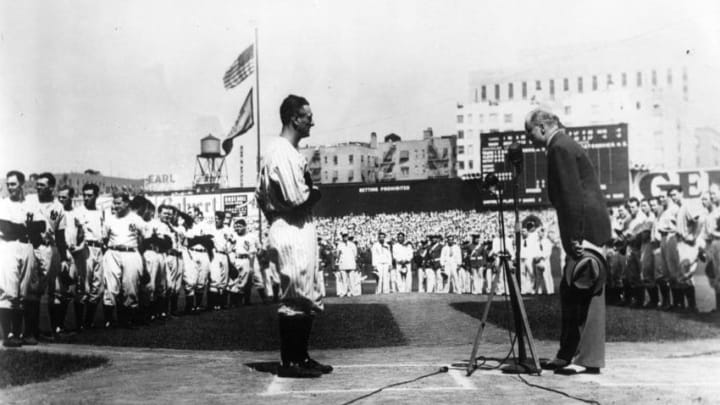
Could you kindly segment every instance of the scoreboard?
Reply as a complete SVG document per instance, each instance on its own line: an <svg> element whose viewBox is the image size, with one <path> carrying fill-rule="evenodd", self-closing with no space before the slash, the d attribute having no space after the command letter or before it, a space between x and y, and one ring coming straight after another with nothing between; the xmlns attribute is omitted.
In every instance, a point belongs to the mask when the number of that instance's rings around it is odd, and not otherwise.
<svg viewBox="0 0 720 405"><path fill-rule="evenodd" d="M495 173L500 180L504 203L512 204L512 165L506 161L506 149L514 141L522 145L524 162L522 171L518 177L518 191L519 203L524 206L543 205L550 205L547 193L547 165L545 148L536 146L528 138L524 131L485 133L480 135L481 151L481 167L483 179L487 173ZM598 180L608 202L621 202L628 198L629 194L628 129L627 124L620 124L574 127L565 128L566 133L578 142L586 151L597 173ZM497 204L495 198L488 193L482 193L482 201L484 206Z"/></svg>

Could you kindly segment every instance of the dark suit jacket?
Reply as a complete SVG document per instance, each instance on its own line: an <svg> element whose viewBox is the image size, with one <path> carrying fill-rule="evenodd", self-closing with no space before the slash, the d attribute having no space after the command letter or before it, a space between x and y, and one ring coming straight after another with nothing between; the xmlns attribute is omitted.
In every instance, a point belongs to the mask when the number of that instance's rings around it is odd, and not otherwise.
<svg viewBox="0 0 720 405"><path fill-rule="evenodd" d="M595 170L583 148L561 129L552 139L547 149L548 177L548 190L549 198L557 212L560 235L565 253L571 252L571 240L586 240L596 245L601 246L611 239L611 226L605 200L598 181Z"/></svg>

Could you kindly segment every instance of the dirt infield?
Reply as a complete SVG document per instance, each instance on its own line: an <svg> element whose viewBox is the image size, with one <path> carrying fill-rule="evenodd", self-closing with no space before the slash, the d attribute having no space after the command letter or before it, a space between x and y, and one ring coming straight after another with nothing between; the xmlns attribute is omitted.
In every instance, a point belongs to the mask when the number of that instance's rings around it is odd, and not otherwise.
<svg viewBox="0 0 720 405"><path fill-rule="evenodd" d="M15 349L99 355L109 358L107 366L79 372L60 379L0 390L0 403L177 403L318 404L422 403L453 404L461 402L503 403L578 403L582 400L604 403L720 403L720 386L717 382L720 365L720 325L716 317L610 307L608 313L609 335L619 339L629 336L633 341L610 341L607 345L607 366L601 375L560 376L546 371L540 376L503 375L499 370L478 370L467 378L465 371L452 365L468 359L484 298L475 296L410 294L379 296L368 295L351 299L328 298L326 315L318 319L310 349L316 359L335 365L335 372L315 380L282 379L273 374L278 358L272 306L256 306L186 317L135 331L99 330L84 333L73 342ZM559 321L550 297L544 301L530 298L525 301L537 333L536 345L540 357L553 357L558 343L549 337ZM477 355L493 358L504 358L510 348L507 331L503 326L508 315L501 301L494 307L485 338ZM688 340L679 330L685 328L706 338ZM671 330L672 342L657 333L659 323L664 334ZM654 336L655 342L638 342L637 336Z"/></svg>
<svg viewBox="0 0 720 405"><path fill-rule="evenodd" d="M354 403L426 403L451 404L460 402L509 403L538 403L546 401L557 403L578 403L563 394L529 386L516 376L502 374L497 370L479 370L469 377L461 370L451 368L448 372L438 372L439 368L467 358L470 348L466 346L432 347L397 347L380 349L328 350L315 352L318 360L331 362L337 368L333 373L316 380L297 380L280 378L269 372L278 358L275 352L233 352L132 349L67 345L47 345L30 350L104 355L111 360L108 366L77 373L60 380L7 389L0 393L0 403L153 403L342 404L372 394ZM720 392L717 373L720 368L720 339L678 343L608 343L608 367L598 376L583 375L564 377L545 372L540 376L523 376L527 382L604 404L621 403L718 403ZM503 357L508 346L494 344L482 346L480 352L490 356ZM555 344L539 341L538 348L541 353L552 353ZM395 386L373 394L376 389L423 377L417 381Z"/></svg>

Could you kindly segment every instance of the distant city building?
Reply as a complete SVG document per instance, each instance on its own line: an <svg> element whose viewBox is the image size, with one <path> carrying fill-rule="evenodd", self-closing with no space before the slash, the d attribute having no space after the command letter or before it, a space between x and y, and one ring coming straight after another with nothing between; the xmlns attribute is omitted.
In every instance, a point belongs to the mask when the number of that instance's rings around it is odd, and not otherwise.
<svg viewBox="0 0 720 405"><path fill-rule="evenodd" d="M688 110L689 84L688 71L685 67L659 66L653 68L620 70L603 68L598 62L581 65L531 69L516 73L506 71L476 72L470 75L468 103L457 105L455 118L458 137L458 175L480 171L480 133L523 130L526 114L534 108L542 106L551 108L565 126L577 126L628 123L628 144L630 165L658 169L697 166L699 160L712 159L699 156L708 140L704 139L698 144L687 141L700 139L692 136L695 126L690 122ZM713 131L713 143L720 144L720 136Z"/></svg>
<svg viewBox="0 0 720 405"><path fill-rule="evenodd" d="M455 169L456 153L456 135L433 138L432 129L428 128L423 133L423 139L413 140L403 140L396 134L390 134L385 137L383 142L378 143L377 134L372 132L370 143L352 142L326 146L306 146L299 150L307 158L313 181L320 184L343 183L369 183L408 180L420 180L432 178L449 178L458 176Z"/></svg>
<svg viewBox="0 0 720 405"><path fill-rule="evenodd" d="M705 127L695 129L694 135L689 141L689 147L693 147L696 158L695 167L700 168L720 167L720 132L712 128Z"/></svg>

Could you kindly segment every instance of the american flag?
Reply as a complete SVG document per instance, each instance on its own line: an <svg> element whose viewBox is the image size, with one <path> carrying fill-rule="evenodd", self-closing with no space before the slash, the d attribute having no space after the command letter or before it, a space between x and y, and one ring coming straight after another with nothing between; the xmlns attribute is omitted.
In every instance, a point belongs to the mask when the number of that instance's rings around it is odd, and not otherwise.
<svg viewBox="0 0 720 405"><path fill-rule="evenodd" d="M254 72L254 65L253 61L254 55L254 45L251 45L241 53L224 75L223 79L225 88L230 89L235 87L248 77Z"/></svg>
<svg viewBox="0 0 720 405"><path fill-rule="evenodd" d="M222 143L222 147L226 154L229 154L233 146L233 140L237 137L245 133L252 128L254 124L253 99L253 89L251 88L240 110L234 125L227 137Z"/></svg>

